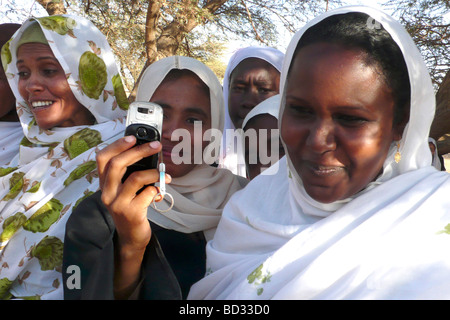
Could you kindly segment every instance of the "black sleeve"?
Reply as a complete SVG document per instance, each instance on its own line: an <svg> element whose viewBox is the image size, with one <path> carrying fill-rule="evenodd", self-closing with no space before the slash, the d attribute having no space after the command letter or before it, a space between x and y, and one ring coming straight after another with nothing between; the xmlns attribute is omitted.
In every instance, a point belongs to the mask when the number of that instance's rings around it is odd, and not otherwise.
<svg viewBox="0 0 450 320"><path fill-rule="evenodd" d="M115 229L113 221L108 211L101 201L101 193L97 192L81 202L72 213L67 223L64 243L63 270L64 299L71 300L105 300L114 299L113 288L114 262L114 249ZM153 236L146 250L142 267L142 277L140 285L139 299L181 299L181 293L177 280L162 253L156 236ZM66 271L70 265L78 266L81 276L79 288L74 288L70 279L72 274Z"/></svg>

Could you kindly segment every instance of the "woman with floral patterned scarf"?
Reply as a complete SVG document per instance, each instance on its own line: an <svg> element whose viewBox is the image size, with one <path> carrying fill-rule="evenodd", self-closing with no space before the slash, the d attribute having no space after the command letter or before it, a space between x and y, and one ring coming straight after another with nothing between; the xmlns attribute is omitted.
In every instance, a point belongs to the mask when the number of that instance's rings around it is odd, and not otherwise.
<svg viewBox="0 0 450 320"><path fill-rule="evenodd" d="M127 99L111 49L104 35L89 21L80 17L65 15L28 19L2 50L2 63L17 101L17 109L25 137L21 142L19 154L8 167L0 167L0 299L63 299L61 266L63 254L65 225L73 209L82 199L96 191L99 187L95 158L95 152L123 135L126 110L128 106Z"/></svg>

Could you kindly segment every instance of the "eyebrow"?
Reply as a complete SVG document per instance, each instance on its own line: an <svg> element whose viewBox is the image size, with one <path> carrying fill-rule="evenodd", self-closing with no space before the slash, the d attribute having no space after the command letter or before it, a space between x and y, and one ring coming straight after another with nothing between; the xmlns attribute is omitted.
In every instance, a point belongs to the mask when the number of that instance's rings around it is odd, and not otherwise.
<svg viewBox="0 0 450 320"><path fill-rule="evenodd" d="M51 56L42 56L44 57L39 57L36 59L37 61L46 60L50 59L51 60L58 62L58 61L55 57ZM24 60L22 59L18 60L17 59L16 65L24 62Z"/></svg>
<svg viewBox="0 0 450 320"><path fill-rule="evenodd" d="M194 107L189 107L185 109L184 108L183 112L188 113L192 113L204 116L205 117L209 117L209 116L203 109ZM170 105L155 101L155 103L159 104L163 109L169 109L173 110L174 108L171 106Z"/></svg>

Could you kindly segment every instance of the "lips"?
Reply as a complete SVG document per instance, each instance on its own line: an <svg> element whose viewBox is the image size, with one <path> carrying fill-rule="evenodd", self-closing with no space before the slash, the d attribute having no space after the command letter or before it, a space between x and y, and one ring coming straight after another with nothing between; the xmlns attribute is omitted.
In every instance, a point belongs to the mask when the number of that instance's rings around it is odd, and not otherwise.
<svg viewBox="0 0 450 320"><path fill-rule="evenodd" d="M307 167L311 173L318 177L332 177L343 172L346 169L342 166L330 165L319 164L315 163L307 163Z"/></svg>
<svg viewBox="0 0 450 320"><path fill-rule="evenodd" d="M33 110L36 109L41 109L46 108L52 105L53 103L53 101L47 100L36 100L38 101L33 101L29 104L31 105Z"/></svg>

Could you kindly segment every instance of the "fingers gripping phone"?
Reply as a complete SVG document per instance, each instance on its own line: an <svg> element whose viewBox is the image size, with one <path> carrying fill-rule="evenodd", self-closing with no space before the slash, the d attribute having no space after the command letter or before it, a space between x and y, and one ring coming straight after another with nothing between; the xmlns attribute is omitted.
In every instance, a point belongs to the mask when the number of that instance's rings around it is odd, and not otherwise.
<svg viewBox="0 0 450 320"><path fill-rule="evenodd" d="M129 106L126 123L125 136L132 135L136 137L136 146L154 141L161 141L161 134L163 118L163 110L159 105L151 102L132 102ZM141 170L156 169L158 165L158 153L151 156L144 158L137 162L129 166L122 180L123 182L133 172Z"/></svg>

